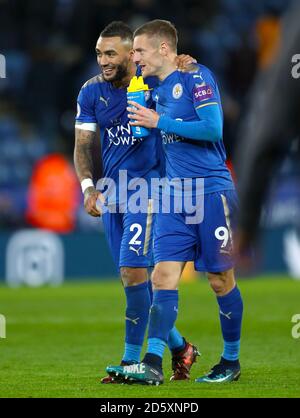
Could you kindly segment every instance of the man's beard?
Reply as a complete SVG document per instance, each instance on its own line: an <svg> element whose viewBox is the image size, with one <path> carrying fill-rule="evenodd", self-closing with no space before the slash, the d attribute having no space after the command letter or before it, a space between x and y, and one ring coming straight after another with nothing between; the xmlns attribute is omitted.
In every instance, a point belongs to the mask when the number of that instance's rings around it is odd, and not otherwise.
<svg viewBox="0 0 300 418"><path fill-rule="evenodd" d="M111 82L119 82L123 80L128 74L127 67L125 64L118 64L120 65L116 65L116 72L113 78L107 77L106 79L104 72L103 75L104 80Z"/></svg>

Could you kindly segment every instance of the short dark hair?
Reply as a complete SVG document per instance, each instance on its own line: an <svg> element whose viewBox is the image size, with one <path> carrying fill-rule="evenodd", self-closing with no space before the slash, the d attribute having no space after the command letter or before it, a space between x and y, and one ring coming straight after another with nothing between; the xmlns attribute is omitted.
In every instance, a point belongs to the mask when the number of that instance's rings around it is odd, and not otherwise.
<svg viewBox="0 0 300 418"><path fill-rule="evenodd" d="M134 33L134 37L145 34L149 36L149 37L153 37L157 36L161 38L166 38L169 42L170 45L174 51L178 51L177 50L178 37L176 28L170 21L158 19L151 21L144 24L137 29L136 29Z"/></svg>
<svg viewBox="0 0 300 418"><path fill-rule="evenodd" d="M127 40L131 42L133 42L133 32L129 26L123 22L121 21L113 21L104 28L100 34L101 37L119 37L123 40Z"/></svg>

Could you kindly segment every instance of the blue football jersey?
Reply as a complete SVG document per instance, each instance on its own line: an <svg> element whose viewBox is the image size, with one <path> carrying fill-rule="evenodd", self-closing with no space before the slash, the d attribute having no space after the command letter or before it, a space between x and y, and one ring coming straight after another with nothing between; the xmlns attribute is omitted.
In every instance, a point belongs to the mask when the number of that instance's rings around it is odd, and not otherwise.
<svg viewBox="0 0 300 418"><path fill-rule="evenodd" d="M204 178L204 187L205 193L209 193L224 190L229 190L234 188L230 173L225 163L226 159L226 155L223 141L213 142L184 138L174 134L161 131L163 146L165 154L166 174L169 179L178 178ZM196 110L201 107L213 105L218 107L223 120L222 109L220 95L216 81L211 71L203 65L197 65L197 69L193 72L185 73L178 71L172 73L156 87L154 88L152 96L156 104L156 111L161 115L166 115L173 119L181 120L185 122L200 120Z"/></svg>
<svg viewBox="0 0 300 418"><path fill-rule="evenodd" d="M77 101L78 112L76 118L76 126L79 128L95 130L97 123L100 129L100 136L103 166L103 177L112 178L118 186L119 170L127 170L128 181L135 177L141 177L148 181L154 177L160 177L161 173L160 171L162 156L162 151L160 135L158 130L152 130L149 136L142 138L137 138L133 136L129 122L127 107L127 90L124 88L116 88L109 82L105 82L101 74L86 82L81 89ZM145 80L151 89L157 81L157 78L152 77ZM151 102L151 94L147 100Z"/></svg>

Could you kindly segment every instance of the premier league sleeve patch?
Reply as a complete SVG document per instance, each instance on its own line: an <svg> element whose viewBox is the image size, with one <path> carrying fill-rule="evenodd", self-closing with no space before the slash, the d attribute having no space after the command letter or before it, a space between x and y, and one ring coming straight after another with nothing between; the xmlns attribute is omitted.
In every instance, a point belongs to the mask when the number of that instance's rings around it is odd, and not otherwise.
<svg viewBox="0 0 300 418"><path fill-rule="evenodd" d="M214 98L214 93L213 89L211 85L206 85L198 86L200 85L196 86L195 86L193 90L193 97L194 101L199 102L210 99Z"/></svg>

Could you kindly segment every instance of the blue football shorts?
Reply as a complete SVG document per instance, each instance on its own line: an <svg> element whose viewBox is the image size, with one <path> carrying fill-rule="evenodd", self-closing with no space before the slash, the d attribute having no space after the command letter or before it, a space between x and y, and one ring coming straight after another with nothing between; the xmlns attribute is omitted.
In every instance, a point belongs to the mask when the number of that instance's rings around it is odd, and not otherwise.
<svg viewBox="0 0 300 418"><path fill-rule="evenodd" d="M152 204L150 199L149 201L147 213L138 213L134 214L129 212L125 213L113 213L107 212L102 215L103 224L106 237L112 255L116 265L118 268L123 267L148 267L153 266L153 231L154 215L152 212Z"/></svg>
<svg viewBox="0 0 300 418"><path fill-rule="evenodd" d="M191 215L182 211L182 213L157 213L154 231L154 260L155 264L162 261L194 261L195 269L199 271L212 272L223 272L229 270L234 266L233 248L233 232L236 228L236 224L238 207L238 198L235 190L226 190L228 191L208 193L204 195L203 219L200 223L194 224L186 224L186 217Z"/></svg>

